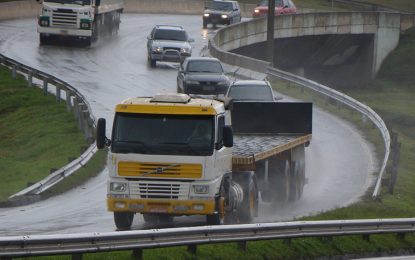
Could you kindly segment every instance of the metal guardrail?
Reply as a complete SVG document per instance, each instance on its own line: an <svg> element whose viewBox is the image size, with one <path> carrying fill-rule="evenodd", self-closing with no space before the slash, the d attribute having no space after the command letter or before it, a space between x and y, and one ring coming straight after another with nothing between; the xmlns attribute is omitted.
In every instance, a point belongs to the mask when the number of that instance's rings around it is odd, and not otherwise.
<svg viewBox="0 0 415 260"><path fill-rule="evenodd" d="M264 61L248 57L222 50L220 44L221 35L225 34L227 29L242 25L236 24L231 27L226 27L219 30L209 41L210 54L225 63L250 70L254 70L261 73L265 73L269 76L277 77L284 80L297 84L317 92L331 99L336 100L357 111L372 121L380 131L385 145L385 152L381 168L380 168L372 196L373 199L377 199L380 194L381 182L385 171L389 156L390 150L390 134L384 122L377 113L367 106L346 95L321 84L293 74L279 70L265 65L270 64ZM253 20L240 23L242 24L256 22L255 20ZM247 62L251 65L246 66ZM244 32L242 29L240 33ZM245 35L239 35L242 37Z"/></svg>
<svg viewBox="0 0 415 260"><path fill-rule="evenodd" d="M175 246L186 246L193 247L191 251L196 252L195 246L203 244L211 244L227 242L234 242L245 243L249 241L254 241L276 239L290 239L308 237L324 237L354 235L362 235L367 236L376 234L397 233L402 237L407 233L415 233L415 217L405 219L380 219L358 220L312 221L289 222L236 225L192 227L117 232L95 233L48 235L38 235L20 236L0 237L0 257L4 258L53 255L93 253L123 250L137 250Z"/></svg>
<svg viewBox="0 0 415 260"><path fill-rule="evenodd" d="M372 196L373 199L376 199L380 193L381 181L386 168L390 152L390 134L385 123L379 115L369 107L358 101L340 92L323 85L311 80L283 71L274 68L268 67L267 74L274 77L303 86L318 93L343 104L354 110L358 111L360 113L364 116L370 119L373 123L379 130L382 136L384 143L385 153L384 157L378 176Z"/></svg>
<svg viewBox="0 0 415 260"><path fill-rule="evenodd" d="M78 121L78 127L84 133L85 137L89 143L92 143L81 156L60 169L55 171L44 179L9 197L10 200L15 200L22 196L39 194L58 183L66 177L70 175L85 164L93 155L97 151L95 143L93 142L95 133L95 119L91 112L90 105L81 93L69 84L51 75L28 66L18 62L12 59L0 54L0 63L12 70L12 76L15 77L17 73L24 75L27 79L29 88L33 86L33 79L37 79L44 82L42 87L45 95L50 94L49 85L55 86L55 94L57 102L62 102L62 97L61 92L64 91L65 93L66 104L68 111L73 111Z"/></svg>

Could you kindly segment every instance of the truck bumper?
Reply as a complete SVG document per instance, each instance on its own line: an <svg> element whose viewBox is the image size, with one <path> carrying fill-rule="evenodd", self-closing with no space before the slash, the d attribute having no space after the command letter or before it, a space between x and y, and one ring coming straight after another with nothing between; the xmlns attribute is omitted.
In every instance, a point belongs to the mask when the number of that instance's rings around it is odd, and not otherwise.
<svg viewBox="0 0 415 260"><path fill-rule="evenodd" d="M130 212L154 214L157 213L175 215L205 215L212 214L216 212L215 207L215 200L174 200L152 199L143 199L117 198L107 197L107 207L108 211L119 212Z"/></svg>
<svg viewBox="0 0 415 260"><path fill-rule="evenodd" d="M49 35L53 35L73 37L91 37L92 35L92 30L70 29L72 28L62 28L46 27L38 26L38 32L42 34Z"/></svg>

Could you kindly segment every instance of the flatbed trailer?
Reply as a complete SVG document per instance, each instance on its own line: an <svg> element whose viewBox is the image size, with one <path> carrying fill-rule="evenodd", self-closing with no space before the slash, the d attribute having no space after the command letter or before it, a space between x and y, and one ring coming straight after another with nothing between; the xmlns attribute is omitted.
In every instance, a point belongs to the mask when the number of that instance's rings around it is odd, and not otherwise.
<svg viewBox="0 0 415 260"><path fill-rule="evenodd" d="M127 99L116 106L114 122L111 140L105 137L105 119L98 119L97 136L97 146L100 150L106 146L111 147L108 163L109 173L107 200L108 210L114 212L114 220L118 229L130 229L135 214L140 213L146 222L170 221L174 216L189 215L205 215L207 224L211 225L225 223L250 223L258 213L258 206L260 201L268 203L272 206L297 200L301 197L306 180L305 175L305 148L310 143L312 136L312 103L256 102L227 102L215 99L195 98L185 94L163 94L152 97L141 97Z"/></svg>

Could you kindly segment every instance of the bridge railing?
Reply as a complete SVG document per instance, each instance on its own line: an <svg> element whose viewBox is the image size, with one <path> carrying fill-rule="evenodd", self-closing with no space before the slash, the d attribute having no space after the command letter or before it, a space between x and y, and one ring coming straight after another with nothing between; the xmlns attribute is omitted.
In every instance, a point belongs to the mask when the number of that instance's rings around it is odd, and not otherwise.
<svg viewBox="0 0 415 260"><path fill-rule="evenodd" d="M24 196L37 195L48 189L73 173L85 164L93 155L97 150L95 143L95 119L91 112L90 106L85 97L75 88L66 82L51 75L26 65L0 54L0 64L1 64L11 69L12 77L16 77L18 73L27 79L28 84L28 88L37 86L43 89L44 96L50 93L55 94L57 103L65 101L66 105L68 111L73 111L78 123L78 127L83 133L90 146L84 151L82 155L61 168L51 173L44 179L9 197L9 201L22 201ZM49 87L54 85L54 89ZM39 82L33 82L37 80Z"/></svg>
<svg viewBox="0 0 415 260"><path fill-rule="evenodd" d="M379 130L384 143L384 157L380 168L372 195L372 199L377 199L380 195L381 182L388 162L390 151L390 134L384 122L378 114L369 107L354 99L340 92L318 83L299 76L270 67L268 62L247 57L224 50L221 48L221 44L229 44L224 40L227 30L238 31L238 27L240 27L238 35L242 38L251 38L255 37L252 31L249 31L249 35L243 35L248 32L246 23L258 23L258 21L253 20L220 29L209 41L209 49L211 55L218 58L223 62L227 64L267 74L270 77L276 78L293 83L325 96L329 99L335 100L358 112L363 116L370 119ZM262 38L263 32L259 32Z"/></svg>
<svg viewBox="0 0 415 260"><path fill-rule="evenodd" d="M276 239L289 239L311 237L327 237L353 235L361 235L368 239L369 235L395 233L402 237L407 233L415 233L415 218L405 219L377 219L355 220L307 221L291 222L267 223L236 225L210 226L142 230L123 232L115 232L44 235L35 235L0 237L0 258L5 258L70 254L77 256L84 253L93 253L123 250L133 250L135 256L142 256L142 249L146 249L177 246L188 246L188 250L196 254L196 245L238 242L241 248L246 248L247 241L254 241Z"/></svg>

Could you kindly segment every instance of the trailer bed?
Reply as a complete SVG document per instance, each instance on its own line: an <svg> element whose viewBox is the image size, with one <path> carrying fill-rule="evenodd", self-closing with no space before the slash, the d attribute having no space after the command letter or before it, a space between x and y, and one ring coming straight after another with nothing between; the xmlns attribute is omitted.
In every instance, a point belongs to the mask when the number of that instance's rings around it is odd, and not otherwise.
<svg viewBox="0 0 415 260"><path fill-rule="evenodd" d="M232 163L234 169L252 170L255 169L255 163L300 145L307 144L311 141L312 134L302 135L255 135L247 134L245 135L239 134L234 135L234 141Z"/></svg>

